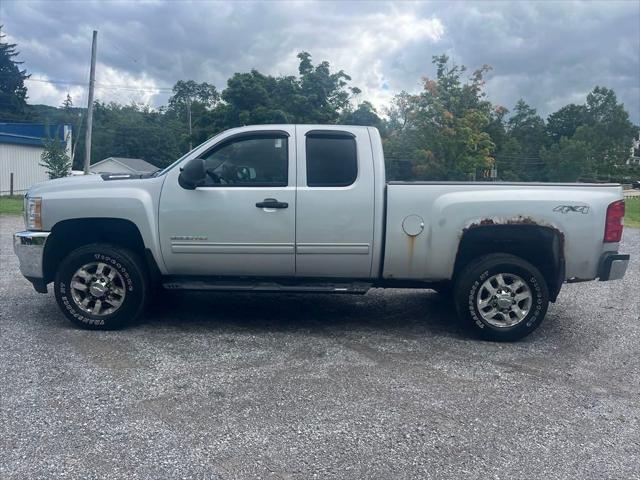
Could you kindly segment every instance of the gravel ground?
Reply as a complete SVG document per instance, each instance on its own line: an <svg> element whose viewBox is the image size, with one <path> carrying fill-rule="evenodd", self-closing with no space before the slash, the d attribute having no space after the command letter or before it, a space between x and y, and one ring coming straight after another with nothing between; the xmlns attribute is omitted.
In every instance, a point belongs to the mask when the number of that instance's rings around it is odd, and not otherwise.
<svg viewBox="0 0 640 480"><path fill-rule="evenodd" d="M635 254L624 281L566 285L541 328L521 343L498 344L469 339L455 321L453 312L433 293L413 290L375 291L363 296L171 293L165 304L122 332L91 332L74 329L58 310L52 294L38 295L20 275L11 247L11 232L22 228L19 217L0 217L0 334L1 402L0 475L1 479L54 478L440 478L606 478L619 479L640 478L640 230L626 229L622 251Z"/></svg>

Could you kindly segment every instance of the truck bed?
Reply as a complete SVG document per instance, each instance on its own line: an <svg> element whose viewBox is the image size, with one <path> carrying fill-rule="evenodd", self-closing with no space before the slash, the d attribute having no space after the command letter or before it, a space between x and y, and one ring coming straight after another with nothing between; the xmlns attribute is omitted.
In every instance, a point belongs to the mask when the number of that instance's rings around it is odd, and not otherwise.
<svg viewBox="0 0 640 480"><path fill-rule="evenodd" d="M563 255L566 260L566 279L594 279L597 274L597 260L604 251L616 251L617 244L602 243L602 237L607 205L623 198L622 187L616 184L541 183L420 181L414 182L392 181L387 183L386 194L387 201L386 214L385 251L394 253L384 257L383 277L389 279L413 279L436 280L451 277L460 239L469 228L490 225L538 225L562 232ZM408 235L403 228L403 222L411 216L418 216L424 225L422 232L414 236Z"/></svg>

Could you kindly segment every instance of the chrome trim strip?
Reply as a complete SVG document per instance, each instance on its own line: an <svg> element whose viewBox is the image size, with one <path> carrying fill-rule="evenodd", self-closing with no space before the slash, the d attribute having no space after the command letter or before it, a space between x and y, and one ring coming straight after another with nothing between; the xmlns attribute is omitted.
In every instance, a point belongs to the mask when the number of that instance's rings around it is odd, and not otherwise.
<svg viewBox="0 0 640 480"><path fill-rule="evenodd" d="M370 251L370 245L367 243L298 243L296 249L297 254L349 254L368 255Z"/></svg>
<svg viewBox="0 0 640 480"><path fill-rule="evenodd" d="M170 250L174 253L197 254L294 254L294 243L220 243L196 241L172 241Z"/></svg>

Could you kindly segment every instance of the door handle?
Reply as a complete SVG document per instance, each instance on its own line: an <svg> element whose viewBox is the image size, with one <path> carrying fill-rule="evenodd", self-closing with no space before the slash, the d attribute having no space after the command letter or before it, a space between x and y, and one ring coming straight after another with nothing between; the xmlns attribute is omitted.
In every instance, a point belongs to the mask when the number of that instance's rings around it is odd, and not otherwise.
<svg viewBox="0 0 640 480"><path fill-rule="evenodd" d="M259 202L255 204L257 208L262 208L281 209L288 208L288 203L284 202L280 202L275 199L270 198L266 198L263 202Z"/></svg>

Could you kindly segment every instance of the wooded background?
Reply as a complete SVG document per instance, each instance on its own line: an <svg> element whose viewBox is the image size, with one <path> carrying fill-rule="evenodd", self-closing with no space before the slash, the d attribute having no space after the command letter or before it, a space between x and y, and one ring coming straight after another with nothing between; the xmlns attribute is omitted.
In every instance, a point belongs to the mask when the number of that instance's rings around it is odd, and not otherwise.
<svg viewBox="0 0 640 480"><path fill-rule="evenodd" d="M203 141L228 128L252 124L295 123L375 125L382 134L389 178L408 180L607 181L625 182L640 178L640 166L628 165L633 139L639 131L612 89L595 85L583 104L568 104L544 119L522 98L510 110L487 99L484 88L491 67L485 64L473 71L452 63L446 55L435 56L436 77L422 79L423 89L417 93L402 92L396 95L390 105L378 112L343 70L333 72L327 61L314 64L310 53L302 52L297 55L299 62L297 74L275 77L255 70L233 74L222 90L212 84L185 80L176 81L167 104L155 109L148 105L95 102L92 150L92 163L110 156L141 158L159 167L166 166ZM70 96L58 107L29 104L25 81L30 76L18 58L17 45L5 43L0 34L0 122L42 122L52 124L68 123L74 125L75 147L74 169L82 169L86 107L76 104Z"/></svg>

